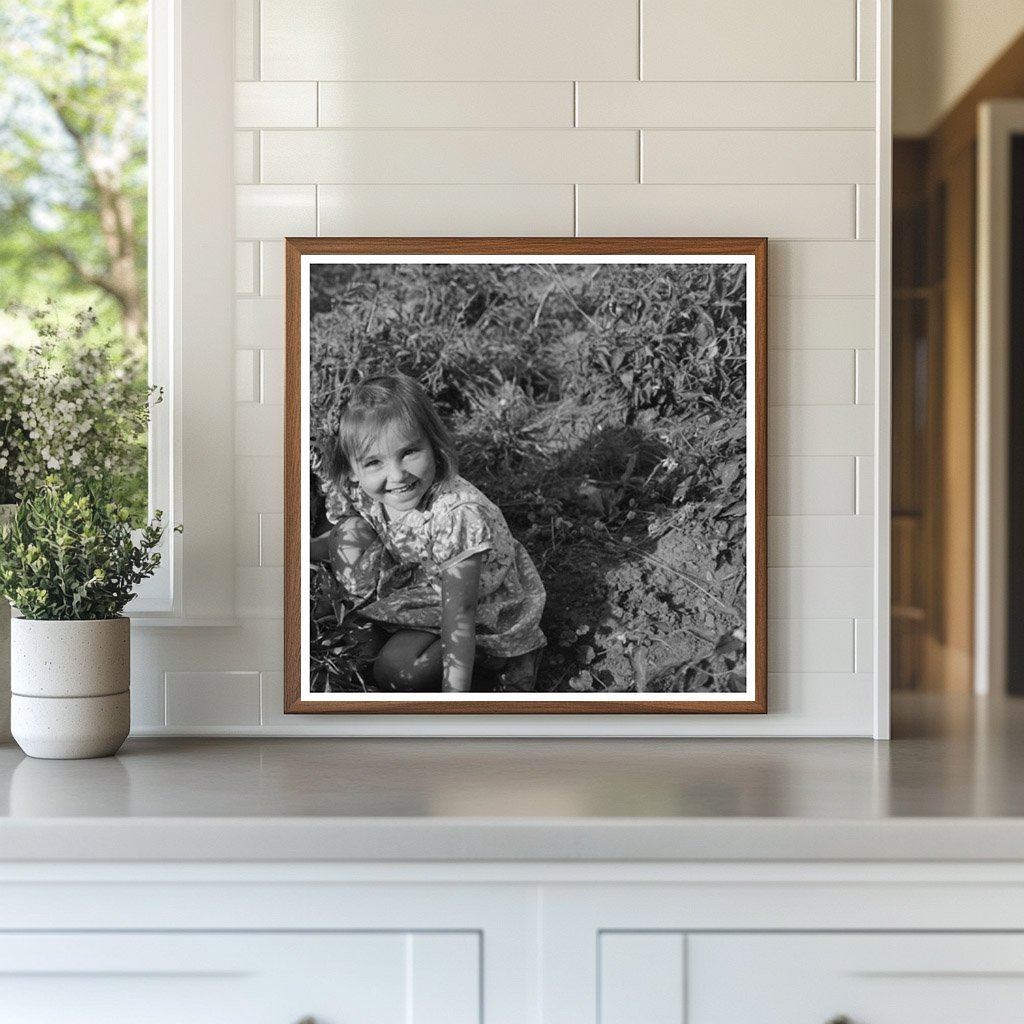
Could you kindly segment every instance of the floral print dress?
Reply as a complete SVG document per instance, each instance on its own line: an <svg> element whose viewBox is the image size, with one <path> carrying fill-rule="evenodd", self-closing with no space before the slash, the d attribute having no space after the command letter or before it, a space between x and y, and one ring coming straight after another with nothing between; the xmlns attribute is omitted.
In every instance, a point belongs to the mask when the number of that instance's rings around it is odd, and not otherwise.
<svg viewBox="0 0 1024 1024"><path fill-rule="evenodd" d="M340 559L332 559L340 583L356 601L359 614L386 627L418 629L439 634L441 623L441 572L474 555L482 554L476 621L477 647L486 654L503 658L524 654L546 645L539 624L546 597L541 578L523 545L513 537L499 508L477 488L459 476L438 485L424 507L402 513L391 512L356 487L343 493L328 492L328 516L335 522L355 512L371 525L380 539L365 551L354 567L345 566Z"/></svg>

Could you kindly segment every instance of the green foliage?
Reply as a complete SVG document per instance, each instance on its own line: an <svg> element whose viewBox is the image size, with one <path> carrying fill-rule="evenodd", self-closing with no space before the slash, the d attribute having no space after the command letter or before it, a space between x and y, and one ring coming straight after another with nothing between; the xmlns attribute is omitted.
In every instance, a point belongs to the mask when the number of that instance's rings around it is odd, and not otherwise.
<svg viewBox="0 0 1024 1024"><path fill-rule="evenodd" d="M351 617L351 601L346 599L328 566L322 563L311 566L311 594L317 595L311 607L310 626L310 692L365 692L372 677L372 660L379 644L374 642L374 627L366 621Z"/></svg>
<svg viewBox="0 0 1024 1024"><path fill-rule="evenodd" d="M89 310L65 316L50 302L40 310L21 309L20 317L31 326L37 342L24 352L0 348L0 390L5 398L0 409L0 502L16 502L28 496L52 474L89 484L105 482L111 499L124 507L132 522L142 522L147 510L147 428L151 405L160 400L160 390L148 387L141 362L94 338L95 319Z"/></svg>
<svg viewBox="0 0 1024 1024"><path fill-rule="evenodd" d="M143 0L21 0L0 5L0 216L0 306L16 299L36 303L52 293L72 296L94 306L106 324L121 323L126 338L140 345L145 329L147 194L147 56L148 4Z"/></svg>
<svg viewBox="0 0 1024 1024"><path fill-rule="evenodd" d="M314 463L336 428L338 410L358 378L401 369L423 383L456 436L461 473L496 502L538 566L549 597L542 626L549 642L538 685L545 690L733 690L744 689L746 572L746 283L742 266L710 264L496 264L318 266L311 282L311 435ZM343 652L345 626L335 622L334 651Z"/></svg>
<svg viewBox="0 0 1024 1024"><path fill-rule="evenodd" d="M161 560L156 549L164 532L160 513L134 537L129 514L99 490L63 488L56 478L50 478L17 508L12 524L0 529L0 591L28 619L65 620L117 618L131 598L136 585L154 572Z"/></svg>

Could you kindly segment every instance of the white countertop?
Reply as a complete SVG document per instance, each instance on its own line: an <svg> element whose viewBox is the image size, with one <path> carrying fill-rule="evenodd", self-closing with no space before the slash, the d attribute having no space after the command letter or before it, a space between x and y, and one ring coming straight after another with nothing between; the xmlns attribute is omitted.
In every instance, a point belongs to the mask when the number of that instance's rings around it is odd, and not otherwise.
<svg viewBox="0 0 1024 1024"><path fill-rule="evenodd" d="M0 860L435 861L925 860L1024 861L1024 701L907 697L894 700L894 740L561 740L131 739L116 758L65 762L29 759L13 746L0 747Z"/></svg>

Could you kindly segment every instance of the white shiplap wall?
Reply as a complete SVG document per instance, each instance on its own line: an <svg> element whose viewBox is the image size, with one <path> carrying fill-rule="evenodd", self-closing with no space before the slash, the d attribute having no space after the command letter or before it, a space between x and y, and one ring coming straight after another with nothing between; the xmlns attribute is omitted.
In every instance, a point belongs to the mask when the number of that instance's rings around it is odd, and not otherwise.
<svg viewBox="0 0 1024 1024"><path fill-rule="evenodd" d="M237 628L147 630L144 673L136 672L134 716L136 731L349 734L435 732L604 732L745 735L871 735L874 721L873 624L874 431L876 58L874 0L526 0L506 5L467 0L236 0L236 454ZM281 712L282 625L283 235L409 235L767 235L770 241L769 617L769 716L512 721L284 716Z"/></svg>

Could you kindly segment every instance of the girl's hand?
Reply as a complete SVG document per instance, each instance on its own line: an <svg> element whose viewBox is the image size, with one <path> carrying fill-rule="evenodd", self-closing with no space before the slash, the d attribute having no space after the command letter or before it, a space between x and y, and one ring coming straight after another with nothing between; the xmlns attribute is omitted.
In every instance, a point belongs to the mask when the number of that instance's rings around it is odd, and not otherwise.
<svg viewBox="0 0 1024 1024"><path fill-rule="evenodd" d="M475 554L442 571L441 643L443 671L442 690L446 692L467 692L470 688L475 657L475 620L479 589L482 554Z"/></svg>

